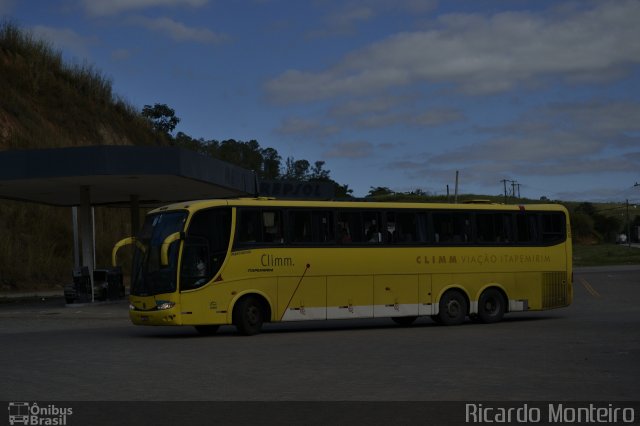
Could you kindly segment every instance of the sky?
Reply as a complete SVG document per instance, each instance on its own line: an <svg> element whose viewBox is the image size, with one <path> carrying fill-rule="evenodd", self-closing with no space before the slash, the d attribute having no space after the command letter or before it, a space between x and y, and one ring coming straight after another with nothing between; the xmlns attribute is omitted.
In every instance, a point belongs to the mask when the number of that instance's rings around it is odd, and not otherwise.
<svg viewBox="0 0 640 426"><path fill-rule="evenodd" d="M350 187L356 196L365 196L372 187L387 187L398 192L421 190L433 194L453 193L458 170L460 193L499 195L517 181L521 197L585 201L640 201L640 127L640 0L559 1L531 0L305 0L0 0L0 16L51 42L70 62L91 64L112 81L114 94L137 108L158 103L170 105L181 120L175 130L203 140L257 140L263 148L274 147L282 157L324 162L333 179Z"/></svg>

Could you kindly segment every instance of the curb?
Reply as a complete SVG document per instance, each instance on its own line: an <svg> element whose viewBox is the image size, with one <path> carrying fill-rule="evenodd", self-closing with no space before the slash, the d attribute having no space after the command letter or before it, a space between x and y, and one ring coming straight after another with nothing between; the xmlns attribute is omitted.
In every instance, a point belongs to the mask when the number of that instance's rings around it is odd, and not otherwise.
<svg viewBox="0 0 640 426"><path fill-rule="evenodd" d="M58 297L63 298L65 293L61 290L57 291L36 291L16 292L12 292L0 293L0 300L22 299L31 298L56 298Z"/></svg>

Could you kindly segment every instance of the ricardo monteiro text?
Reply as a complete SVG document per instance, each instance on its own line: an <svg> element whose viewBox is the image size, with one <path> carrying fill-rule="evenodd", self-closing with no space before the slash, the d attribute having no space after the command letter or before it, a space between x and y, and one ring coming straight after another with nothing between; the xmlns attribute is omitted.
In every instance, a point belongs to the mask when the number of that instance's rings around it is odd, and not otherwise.
<svg viewBox="0 0 640 426"><path fill-rule="evenodd" d="M584 423L635 423L636 413L634 408L617 406L613 404L590 404L583 406L571 406L561 403L533 406L526 404L509 407L489 406L479 403L465 404L465 422L470 423L537 423L541 422L550 423L573 423L577 424Z"/></svg>

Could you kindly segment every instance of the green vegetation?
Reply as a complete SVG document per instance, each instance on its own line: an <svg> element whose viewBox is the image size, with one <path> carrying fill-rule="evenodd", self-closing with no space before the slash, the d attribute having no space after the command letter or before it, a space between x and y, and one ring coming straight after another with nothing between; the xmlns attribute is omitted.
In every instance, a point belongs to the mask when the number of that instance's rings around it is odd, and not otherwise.
<svg viewBox="0 0 640 426"><path fill-rule="evenodd" d="M346 185L342 185L330 178L330 171L324 168L325 161L316 161L313 165L307 160L296 160L292 157L288 157L283 166L281 157L276 149L270 147L262 148L256 139L245 142L232 139L221 141L213 140L195 139L182 132L178 132L173 140L173 144L240 166L246 169L255 171L260 179L267 180L307 181L312 182L325 182L333 184L336 197L341 198L350 197L352 190Z"/></svg>
<svg viewBox="0 0 640 426"><path fill-rule="evenodd" d="M604 244L590 245L578 244L574 244L573 253L574 266L590 266L613 265L640 265L640 248L632 247L628 247L628 245Z"/></svg>
<svg viewBox="0 0 640 426"><path fill-rule="evenodd" d="M21 202L1 201L0 206L0 278L0 291L7 291L59 287L71 280L73 261L73 239L71 209L62 207L53 207ZM95 208L96 228L96 257L98 265L106 266L110 264L111 248L122 236L130 234L129 213L128 209L105 208Z"/></svg>

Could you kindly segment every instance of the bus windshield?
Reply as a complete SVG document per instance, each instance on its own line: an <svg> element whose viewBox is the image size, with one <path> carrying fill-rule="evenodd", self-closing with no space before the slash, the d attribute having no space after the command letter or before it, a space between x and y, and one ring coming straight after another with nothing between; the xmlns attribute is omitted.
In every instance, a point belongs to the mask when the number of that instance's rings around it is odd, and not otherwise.
<svg viewBox="0 0 640 426"><path fill-rule="evenodd" d="M148 296L177 291L177 270L178 250L180 241L175 241L169 246L168 255L168 265L161 265L161 245L167 237L175 232L182 231L187 217L187 212L168 212L148 216L137 238L134 246L133 269L132 273L131 294L138 296Z"/></svg>

